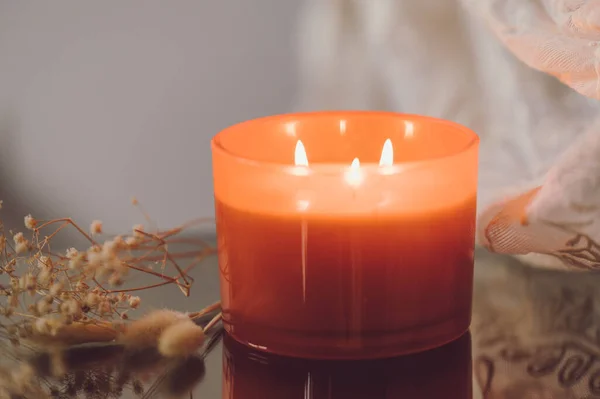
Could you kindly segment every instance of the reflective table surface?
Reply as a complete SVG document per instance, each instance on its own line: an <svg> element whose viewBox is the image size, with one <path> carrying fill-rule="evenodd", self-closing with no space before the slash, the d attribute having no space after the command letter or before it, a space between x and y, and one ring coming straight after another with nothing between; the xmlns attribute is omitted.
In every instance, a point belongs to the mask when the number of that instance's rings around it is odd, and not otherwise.
<svg viewBox="0 0 600 399"><path fill-rule="evenodd" d="M152 352L129 354L117 346L87 347L70 350L61 355L61 366L66 374L59 378L49 376L54 360L53 354L42 354L30 360L53 396L59 398L212 398L234 399L381 398L460 399L464 398L549 399L600 398L600 274L536 269L509 258L477 251L472 326L470 332L454 342L434 350L409 356L373 361L310 361L270 355L240 345L216 329L206 350L182 360L167 360ZM146 309L166 307L183 311L195 311L219 299L218 267L213 257L194 272L195 283L190 298L183 297L176 287L165 287L142 296Z"/></svg>

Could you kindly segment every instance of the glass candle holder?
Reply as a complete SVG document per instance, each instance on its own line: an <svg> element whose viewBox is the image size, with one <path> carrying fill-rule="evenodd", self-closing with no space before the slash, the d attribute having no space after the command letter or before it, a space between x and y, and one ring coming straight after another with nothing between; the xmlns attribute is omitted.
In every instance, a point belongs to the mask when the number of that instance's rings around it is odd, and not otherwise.
<svg viewBox="0 0 600 399"><path fill-rule="evenodd" d="M223 399L280 399L284 398L377 399L405 398L410 399L471 399L473 395L473 381L470 333L467 333L451 343L432 350L410 355L386 359L354 361L328 361L308 359L297 359L259 352L238 343L228 336L224 337L223 354Z"/></svg>
<svg viewBox="0 0 600 399"><path fill-rule="evenodd" d="M214 185L223 318L227 332L238 341L268 352L305 358L356 359L386 357L420 351L442 345L459 337L468 329L471 317L474 239L476 210L478 137L470 130L455 123L426 117L391 113L358 112L323 112L274 116L241 123L219 133L212 141Z"/></svg>

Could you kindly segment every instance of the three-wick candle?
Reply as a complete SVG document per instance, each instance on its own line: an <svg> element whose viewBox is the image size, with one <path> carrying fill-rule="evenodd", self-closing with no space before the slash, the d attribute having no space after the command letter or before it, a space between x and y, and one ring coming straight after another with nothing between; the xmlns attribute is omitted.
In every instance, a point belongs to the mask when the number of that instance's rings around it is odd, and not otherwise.
<svg viewBox="0 0 600 399"><path fill-rule="evenodd" d="M470 325L476 201L478 138L472 131L455 123L426 117L390 113L357 112L323 112L274 116L241 123L219 133L212 141L214 184L223 318L227 332L238 341L269 352L309 358L375 358L415 352L442 345L462 335Z"/></svg>

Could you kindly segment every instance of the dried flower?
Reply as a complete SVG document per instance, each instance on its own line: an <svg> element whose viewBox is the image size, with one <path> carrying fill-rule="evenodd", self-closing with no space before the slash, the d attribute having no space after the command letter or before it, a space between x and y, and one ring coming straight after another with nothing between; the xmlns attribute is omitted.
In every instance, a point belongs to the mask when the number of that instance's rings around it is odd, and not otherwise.
<svg viewBox="0 0 600 399"><path fill-rule="evenodd" d="M90 289L89 285L82 280L78 282L77 281L76 287L77 291L82 292L86 292Z"/></svg>
<svg viewBox="0 0 600 399"><path fill-rule="evenodd" d="M168 327L164 330L160 336L158 344L158 350L163 356L170 357L179 357L188 356L194 353L204 344L205 338L204 330L189 319L179 321Z"/></svg>
<svg viewBox="0 0 600 399"><path fill-rule="evenodd" d="M139 306L141 302L141 300L140 298L136 296L131 296L128 301L129 305L132 309L137 309Z"/></svg>
<svg viewBox="0 0 600 399"><path fill-rule="evenodd" d="M76 321L80 319L83 315L82 308L79 302L75 299L71 299L66 301L62 304L61 309L65 315L69 316Z"/></svg>
<svg viewBox="0 0 600 399"><path fill-rule="evenodd" d="M133 226L133 236L137 238L143 238L144 236L145 235L141 233L144 232L144 226L140 224L137 224Z"/></svg>
<svg viewBox="0 0 600 399"><path fill-rule="evenodd" d="M28 249L28 247L27 242L20 242L16 244L15 249L16 253L19 254L26 252Z"/></svg>
<svg viewBox="0 0 600 399"><path fill-rule="evenodd" d="M48 269L43 269L38 275L38 280L41 285L45 286L49 284L52 278L52 272Z"/></svg>
<svg viewBox="0 0 600 399"><path fill-rule="evenodd" d="M50 322L47 318L41 317L34 322L33 327L34 332L40 334L44 335L52 333L51 332L51 324Z"/></svg>
<svg viewBox="0 0 600 399"><path fill-rule="evenodd" d="M54 297L58 296L61 292L63 288L63 286L62 282L58 281L51 285L51 286L49 290L49 294Z"/></svg>
<svg viewBox="0 0 600 399"><path fill-rule="evenodd" d="M34 219L30 213L29 215L25 216L24 219L24 224L27 229L33 230L36 228L37 224L37 220L35 218Z"/></svg>
<svg viewBox="0 0 600 399"><path fill-rule="evenodd" d="M76 249L72 247L66 250L66 256L68 259L72 259L78 256L79 255L79 251Z"/></svg>
<svg viewBox="0 0 600 399"><path fill-rule="evenodd" d="M130 236L116 236L99 245L94 235L103 233L102 222L96 220L91 223L88 233L68 217L41 222L29 214L23 218L25 228L31 231L31 236L26 238L23 232L6 232L0 220L0 272L8 283L0 287L0 295L6 298L0 306L0 329L4 329L10 342L17 347L22 339L44 348L75 345L85 343L114 341L117 337L128 346L137 348L149 345L158 348L160 338L164 352L174 355L183 354L183 349L201 345L200 327L189 328L193 324L185 314L167 310L153 312L139 320L130 322L128 312L141 306L141 298L129 293L172 283L188 294L191 281L177 264L165 259L199 259L207 254L206 245L171 258L168 244L174 242L189 242L176 236L191 224L145 235L143 225L135 225ZM51 242L58 232L70 226L91 243L90 248L70 248L62 255L55 252ZM159 281L141 286L127 285L125 290L110 288L128 281L129 273L146 275ZM183 320L187 323L188 330L181 326L172 329L161 338L161 334L172 325ZM21 397L46 397L32 391L28 396L23 393L15 393ZM0 367L0 399L4 388L2 371ZM150 268L156 263L160 265L160 272L155 272ZM9 245L6 240L11 237L15 245ZM145 219L150 220L140 207ZM173 274L167 269L172 266ZM135 206L138 200L132 199Z"/></svg>
<svg viewBox="0 0 600 399"><path fill-rule="evenodd" d="M182 320L189 319L187 315L179 312L168 310L156 310L135 321L131 322L127 327L123 334L119 338L119 342L131 348L155 347L162 332L175 323Z"/></svg>
<svg viewBox="0 0 600 399"><path fill-rule="evenodd" d="M92 249L88 250L87 255L88 267L91 269L97 269L102 263L103 257L102 259L102 254L98 252L96 248L90 248Z"/></svg>
<svg viewBox="0 0 600 399"><path fill-rule="evenodd" d="M110 301L106 299L101 299L97 307L101 315L102 313L102 315L111 313L112 309L112 307Z"/></svg>
<svg viewBox="0 0 600 399"><path fill-rule="evenodd" d="M123 283L122 277L121 273L117 272L113 272L110 277L109 276L108 283L112 286L121 286Z"/></svg>
<svg viewBox="0 0 600 399"><path fill-rule="evenodd" d="M13 237L13 239L15 243L15 251L18 255L27 251L29 247L29 242L24 236L22 232L17 232Z"/></svg>
<svg viewBox="0 0 600 399"><path fill-rule="evenodd" d="M17 232L13 237L13 239L16 245L17 244L23 242L27 241L26 240L22 232Z"/></svg>
<svg viewBox="0 0 600 399"><path fill-rule="evenodd" d="M140 242L139 237L133 236L129 236L131 237L127 237L125 240L126 245L130 247L136 247L139 243Z"/></svg>
<svg viewBox="0 0 600 399"><path fill-rule="evenodd" d="M85 298L85 303L88 307L93 308L95 308L98 304L100 301L100 296L93 292L89 292Z"/></svg>
<svg viewBox="0 0 600 399"><path fill-rule="evenodd" d="M8 273L11 273L15 271L16 261L16 259L11 259L5 267L5 271Z"/></svg>
<svg viewBox="0 0 600 399"><path fill-rule="evenodd" d="M99 220L95 220L91 223L90 228L90 230L92 234L101 234L103 225L101 221Z"/></svg>
<svg viewBox="0 0 600 399"><path fill-rule="evenodd" d="M46 301L42 299L43 300L38 301L36 305L37 313L41 316L43 316L49 313L52 309L51 305Z"/></svg>
<svg viewBox="0 0 600 399"><path fill-rule="evenodd" d="M44 269L48 269L52 270L53 266L53 263L50 257L46 256L40 256L37 263L38 267L39 268L43 270Z"/></svg>
<svg viewBox="0 0 600 399"><path fill-rule="evenodd" d="M85 259L85 254L83 253L79 253L79 252L75 254L70 254L72 255L69 259L68 265L69 269L74 270L81 268L83 264Z"/></svg>

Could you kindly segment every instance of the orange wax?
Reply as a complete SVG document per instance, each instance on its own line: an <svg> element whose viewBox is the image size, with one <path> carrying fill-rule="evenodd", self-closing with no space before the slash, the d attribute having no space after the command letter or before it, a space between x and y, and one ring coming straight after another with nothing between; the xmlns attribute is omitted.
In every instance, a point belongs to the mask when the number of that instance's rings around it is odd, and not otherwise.
<svg viewBox="0 0 600 399"><path fill-rule="evenodd" d="M477 138L471 131L453 123L429 118L387 113L355 112L329 112L278 116L242 123L222 132L213 139L213 160L223 315L227 331L239 341L273 353L314 358L376 358L419 351L444 344L460 336L469 328L471 310L476 182ZM386 139L394 146L393 162L378 163ZM308 163L298 163L294 156L299 140L305 145Z"/></svg>

